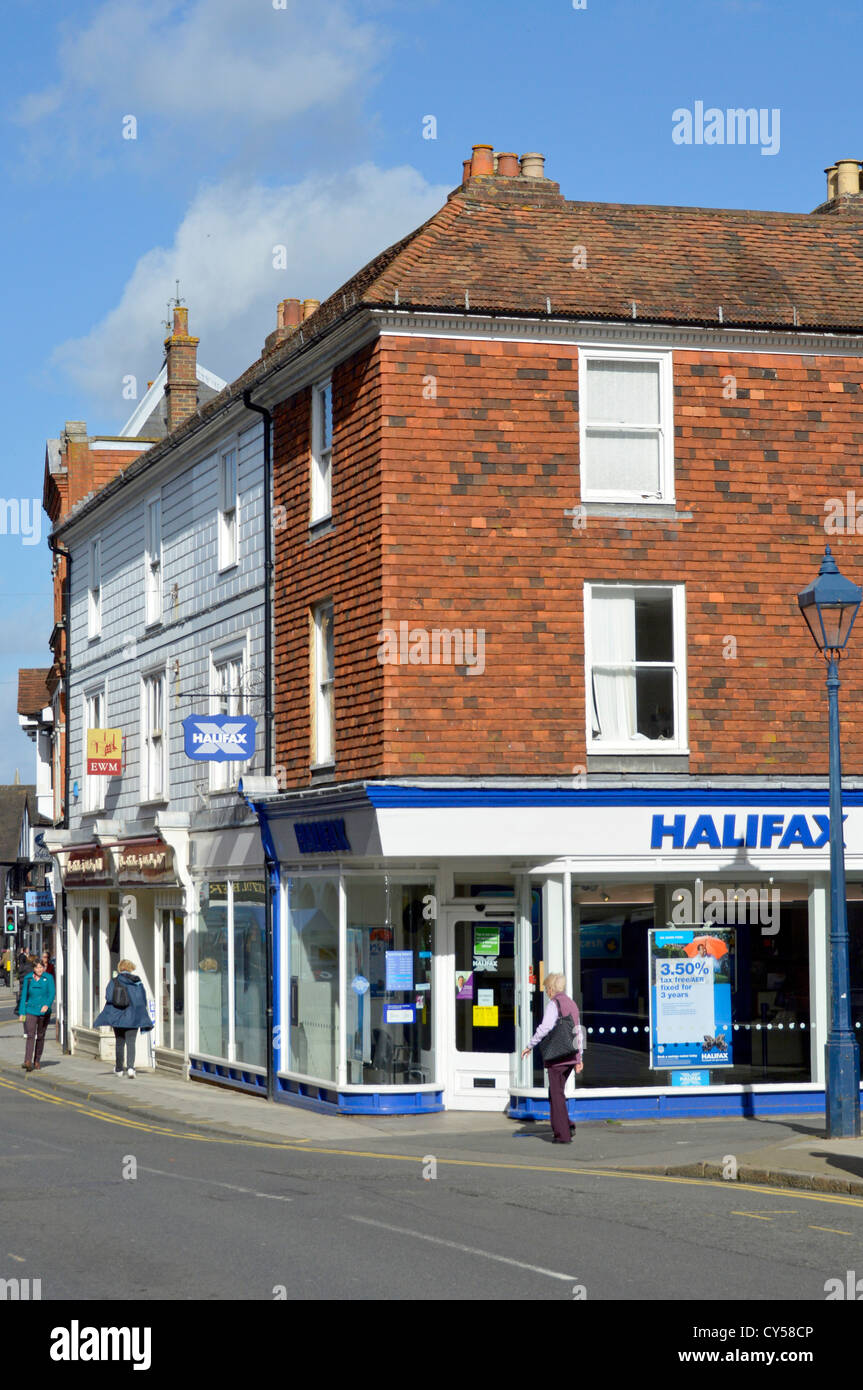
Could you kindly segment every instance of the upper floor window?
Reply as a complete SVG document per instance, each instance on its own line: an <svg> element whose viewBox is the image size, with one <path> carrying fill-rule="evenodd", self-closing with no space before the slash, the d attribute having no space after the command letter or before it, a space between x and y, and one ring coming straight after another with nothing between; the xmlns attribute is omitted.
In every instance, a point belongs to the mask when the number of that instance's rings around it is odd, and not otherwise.
<svg viewBox="0 0 863 1390"><path fill-rule="evenodd" d="M671 355L667 353L635 353L619 354L583 349L580 354L579 395L581 492L582 501L667 502L674 501Z"/></svg>
<svg viewBox="0 0 863 1390"><path fill-rule="evenodd" d="M333 416L332 381L313 387L311 433L312 440L311 457L311 524L326 519L331 515L332 486L332 436Z"/></svg>
<svg viewBox="0 0 863 1390"><path fill-rule="evenodd" d="M333 605L331 601L317 605L313 610L312 645L312 666L313 688L312 692L313 734L312 741L314 764L325 764L334 761L334 668Z"/></svg>
<svg viewBox="0 0 863 1390"><path fill-rule="evenodd" d="M87 772L87 732L92 729L101 729L106 726L105 715L105 694L103 686L86 694L84 698L84 767L83 772L84 812L99 810L103 807L106 778L100 775L92 775Z"/></svg>
<svg viewBox="0 0 863 1390"><path fill-rule="evenodd" d="M632 586L587 584L585 594L588 737L589 751L684 751L686 744L685 598L683 586Z"/></svg>
<svg viewBox="0 0 863 1390"><path fill-rule="evenodd" d="M143 677L142 683L141 758L141 801L159 801L167 799L167 756L168 742L166 724L166 675L164 671Z"/></svg>
<svg viewBox="0 0 863 1390"><path fill-rule="evenodd" d="M88 638L94 638L99 636L101 632L101 538L90 541L88 563Z"/></svg>
<svg viewBox="0 0 863 1390"><path fill-rule="evenodd" d="M222 453L219 462L219 507L218 530L218 566L220 570L235 565L237 561L238 539L237 452L233 448Z"/></svg>
<svg viewBox="0 0 863 1390"><path fill-rule="evenodd" d="M212 654L211 713L222 715L245 715L247 711L244 690L244 662L242 650L230 653ZM234 761L211 761L210 766L210 790L221 791L233 789L244 765Z"/></svg>
<svg viewBox="0 0 863 1390"><path fill-rule="evenodd" d="M148 500L145 505L145 624L149 625L159 622L162 616L162 542L161 519L161 495L156 495Z"/></svg>

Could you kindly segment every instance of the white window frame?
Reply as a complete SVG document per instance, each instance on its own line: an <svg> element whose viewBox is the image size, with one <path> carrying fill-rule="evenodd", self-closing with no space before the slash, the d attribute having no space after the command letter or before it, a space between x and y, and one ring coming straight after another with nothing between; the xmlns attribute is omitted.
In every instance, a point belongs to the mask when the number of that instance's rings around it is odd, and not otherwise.
<svg viewBox="0 0 863 1390"><path fill-rule="evenodd" d="M651 757L689 753L688 738L687 664L685 584L679 583L619 583L612 581L585 581L583 600L585 644L585 727L587 755L630 755ZM672 596L673 641L674 659L671 665L674 672L673 691L675 738L669 740L637 739L615 743L593 736L593 592L600 589L624 591L635 597L637 592L670 592Z"/></svg>
<svg viewBox="0 0 863 1390"><path fill-rule="evenodd" d="M332 513L332 456L333 410L332 379L328 378L315 384L312 389L311 432L311 481L310 524L315 525L330 518ZM330 445L325 444L325 434L324 429L327 391L330 399Z"/></svg>
<svg viewBox="0 0 863 1390"><path fill-rule="evenodd" d="M217 715L224 712L244 716L248 714L246 689L248 682L249 664L247 639L211 649L210 656L210 714ZM248 768L251 760L239 761L210 761L209 766L209 790L214 793L235 792L240 778ZM229 664L240 664L240 687L238 692L228 692L227 698L220 688L220 670ZM232 700L237 700L238 709L224 711L219 707L226 698L229 705Z"/></svg>
<svg viewBox="0 0 863 1390"><path fill-rule="evenodd" d="M160 491L149 496L144 504L145 542L144 564L145 626L152 626L161 622L163 609L163 563L162 528L162 497ZM154 535L153 516L153 506L158 504L158 535Z"/></svg>
<svg viewBox="0 0 863 1390"><path fill-rule="evenodd" d="M228 447L220 449L218 457L218 568L220 572L235 567L239 558L239 453L237 442L233 441ZM233 488L229 487L228 460L232 460Z"/></svg>
<svg viewBox="0 0 863 1390"><path fill-rule="evenodd" d="M161 804L169 801L169 757L170 737L168 703L168 684L166 667L160 667L141 673L140 706L140 798L142 804L154 803ZM161 725L153 727L151 719L151 692L158 683L161 687ZM153 761L157 756L159 760L159 778L153 775Z"/></svg>
<svg viewBox="0 0 863 1390"><path fill-rule="evenodd" d="M104 809L107 777L87 774L87 734L90 729L107 728L106 695L106 687L104 682L85 691L83 695L83 753L82 766L83 814L96 813ZM98 713L93 710L93 701L100 702ZM91 722L92 718L98 722Z"/></svg>
<svg viewBox="0 0 863 1390"><path fill-rule="evenodd" d="M88 640L94 640L102 634L102 595L101 536L97 536L90 541L88 549Z"/></svg>
<svg viewBox="0 0 863 1390"><path fill-rule="evenodd" d="M674 435L673 356L671 350L649 351L645 349L579 348L578 379L579 427L579 457L581 502L631 503L639 506L674 504ZM604 488L590 489L586 483L590 428L614 429L614 425L607 422L591 422L587 365L593 362L625 363L644 362L659 364L659 447L660 495ZM644 433L653 433L657 427L646 425L642 427L627 424L629 430L643 428Z"/></svg>
<svg viewBox="0 0 863 1390"><path fill-rule="evenodd" d="M324 617L329 613L330 621L334 624L334 604L332 600L324 600L312 607L312 733L313 767L335 765L335 726L334 669L327 674L325 663ZM327 701L327 691L331 698Z"/></svg>

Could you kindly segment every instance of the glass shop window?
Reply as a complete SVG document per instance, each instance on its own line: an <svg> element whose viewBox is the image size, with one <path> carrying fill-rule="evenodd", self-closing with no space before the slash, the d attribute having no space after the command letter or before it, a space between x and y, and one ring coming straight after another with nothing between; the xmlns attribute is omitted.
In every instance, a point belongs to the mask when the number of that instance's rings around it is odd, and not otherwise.
<svg viewBox="0 0 863 1390"><path fill-rule="evenodd" d="M346 1037L348 1081L355 1084L382 1085L417 1085L435 1082L432 983L434 924L428 904L434 892L434 883L406 884L387 878L346 878L347 911L347 1000Z"/></svg>

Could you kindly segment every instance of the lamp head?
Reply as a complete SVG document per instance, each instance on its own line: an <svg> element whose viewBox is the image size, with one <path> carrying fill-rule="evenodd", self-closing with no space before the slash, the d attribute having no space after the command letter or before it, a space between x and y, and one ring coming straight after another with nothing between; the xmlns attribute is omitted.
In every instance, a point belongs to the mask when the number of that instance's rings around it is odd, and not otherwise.
<svg viewBox="0 0 863 1390"><path fill-rule="evenodd" d="M839 653L843 651L848 641L863 594L863 589L841 576L828 544L817 579L798 595L798 604L820 651Z"/></svg>

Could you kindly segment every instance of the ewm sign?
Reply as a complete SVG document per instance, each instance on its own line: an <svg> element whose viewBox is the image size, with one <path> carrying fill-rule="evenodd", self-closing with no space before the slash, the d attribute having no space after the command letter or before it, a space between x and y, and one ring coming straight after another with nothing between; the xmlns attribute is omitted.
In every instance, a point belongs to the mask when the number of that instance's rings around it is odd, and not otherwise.
<svg viewBox="0 0 863 1390"><path fill-rule="evenodd" d="M184 732L184 750L187 757L197 761L246 761L253 756L255 749L256 719L250 716L232 715L190 715L182 721Z"/></svg>
<svg viewBox="0 0 863 1390"><path fill-rule="evenodd" d="M820 849L829 846L830 823L828 814L811 814L755 813L743 815L733 813L714 818L711 814L701 814L694 817L683 814L676 814L667 818L663 813L652 816L651 849L693 850L703 846L715 850L740 849L789 849L796 846L806 849Z"/></svg>

